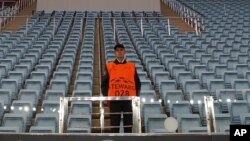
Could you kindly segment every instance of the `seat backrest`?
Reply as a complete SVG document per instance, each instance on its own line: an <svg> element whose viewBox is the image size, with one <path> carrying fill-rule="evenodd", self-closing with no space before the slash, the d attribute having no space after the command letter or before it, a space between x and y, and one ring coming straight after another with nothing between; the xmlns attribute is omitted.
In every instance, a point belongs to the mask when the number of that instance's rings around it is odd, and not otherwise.
<svg viewBox="0 0 250 141"><path fill-rule="evenodd" d="M162 107L160 103L158 102L145 102L145 104L144 102L142 106L141 104L142 108L142 116L145 117L146 115L153 114L161 114L162 112Z"/></svg>
<svg viewBox="0 0 250 141"><path fill-rule="evenodd" d="M177 85L175 80L163 80L165 81L161 81L160 86L159 92L162 94L165 92L163 91L176 90L177 90Z"/></svg>
<svg viewBox="0 0 250 141"><path fill-rule="evenodd" d="M225 65L219 65L215 66L215 72L214 70L216 78L222 79L223 74L225 71L229 71L227 70L227 66Z"/></svg>
<svg viewBox="0 0 250 141"><path fill-rule="evenodd" d="M67 72L54 72L53 77L54 80L66 80L69 84L70 78L70 74Z"/></svg>
<svg viewBox="0 0 250 141"><path fill-rule="evenodd" d="M60 108L59 105L59 101L56 101L44 100L42 104L42 113L51 114L58 114L59 108Z"/></svg>
<svg viewBox="0 0 250 141"><path fill-rule="evenodd" d="M232 88L235 89L249 89L249 81L246 79L234 79L232 82Z"/></svg>
<svg viewBox="0 0 250 141"><path fill-rule="evenodd" d="M70 110L70 114L79 115L91 114L92 112L92 105L91 101L74 101L71 103Z"/></svg>
<svg viewBox="0 0 250 141"><path fill-rule="evenodd" d="M88 80L76 80L75 83L75 90L92 90L92 81Z"/></svg>
<svg viewBox="0 0 250 141"><path fill-rule="evenodd" d="M225 127L229 127L229 126L231 123L231 119L230 114L215 114L216 129L217 132L225 132L225 131L220 130Z"/></svg>
<svg viewBox="0 0 250 141"><path fill-rule="evenodd" d="M238 62L241 64L246 64L248 59L249 59L247 54L239 54L238 57ZM243 53L245 53L244 51Z"/></svg>
<svg viewBox="0 0 250 141"><path fill-rule="evenodd" d="M183 94L181 90L168 90L164 92L163 97L165 105L169 104L170 103L175 103L175 102L184 100L184 98Z"/></svg>
<svg viewBox="0 0 250 141"><path fill-rule="evenodd" d="M172 103L172 107L170 111L170 115L176 118L179 116L177 115L184 114L190 114L192 113L191 108L191 106L189 102L187 101L178 101L180 102Z"/></svg>
<svg viewBox="0 0 250 141"><path fill-rule="evenodd" d="M16 79L17 80L19 84L23 83L24 79L24 75L23 72L19 71L9 71L8 74L8 78L11 79Z"/></svg>
<svg viewBox="0 0 250 141"><path fill-rule="evenodd" d="M78 72L77 75L76 79L79 80L92 80L93 78L93 73L89 72Z"/></svg>
<svg viewBox="0 0 250 141"><path fill-rule="evenodd" d="M184 81L189 79L193 79L193 76L191 72L186 72L188 71L184 72L179 72L177 76L177 83L180 83Z"/></svg>
<svg viewBox="0 0 250 141"><path fill-rule="evenodd" d="M197 90L190 92L190 100L193 100L194 104L197 104L204 103L204 97L206 96L210 96L209 92L205 89L201 90Z"/></svg>
<svg viewBox="0 0 250 141"><path fill-rule="evenodd" d="M6 113L3 118L2 125L2 126L7 127L18 127L20 133L21 132L25 132L26 128L26 119L23 115L19 114L10 113Z"/></svg>
<svg viewBox="0 0 250 141"><path fill-rule="evenodd" d="M178 114L177 120L178 118L179 126L178 131L181 131L182 133L182 129L189 127L201 127L201 120L198 114L180 114L179 116Z"/></svg>
<svg viewBox="0 0 250 141"><path fill-rule="evenodd" d="M247 113L249 113L249 107L247 101L243 100L239 100L239 101L232 102L231 105L231 111L230 109L231 116L234 122L235 119L237 123L237 119L239 123L240 121L240 114Z"/></svg>
<svg viewBox="0 0 250 141"><path fill-rule="evenodd" d="M47 77L49 77L51 73L51 72L48 65L36 65L35 69L37 73L38 72L45 72Z"/></svg>
<svg viewBox="0 0 250 141"><path fill-rule="evenodd" d="M148 115L146 121L146 126L145 124L146 128L145 129L147 133L153 132L157 130L165 130L165 128L164 123L167 117L167 115L163 114L150 114L152 115Z"/></svg>
<svg viewBox="0 0 250 141"><path fill-rule="evenodd" d="M168 80L169 80L170 77L168 72L156 72L154 76L153 75L154 80L153 80L156 85L158 86L161 82L161 81Z"/></svg>
<svg viewBox="0 0 250 141"><path fill-rule="evenodd" d="M74 63L73 60L69 59L61 59L60 58L59 63L58 65L62 65L73 66Z"/></svg>
<svg viewBox="0 0 250 141"><path fill-rule="evenodd" d="M61 90L46 90L45 97L46 100L55 101L59 101L60 99L60 97L65 97L65 91Z"/></svg>
<svg viewBox="0 0 250 141"><path fill-rule="evenodd" d="M155 91L151 90L141 90L140 93L140 97L142 102L149 101L147 102L151 101L155 101L156 95Z"/></svg>
<svg viewBox="0 0 250 141"><path fill-rule="evenodd" d="M18 90L18 81L14 79L2 79L1 81L2 89L6 89L11 91L12 93L12 98L15 98L16 95Z"/></svg>
<svg viewBox="0 0 250 141"><path fill-rule="evenodd" d="M79 66L78 71L79 72L93 72L93 66L87 65L81 65L83 66Z"/></svg>
<svg viewBox="0 0 250 141"><path fill-rule="evenodd" d="M57 115L49 114L37 114L35 118L35 122L34 125L40 127L53 127L57 130L55 131L59 130L57 129L58 125L58 117Z"/></svg>
<svg viewBox="0 0 250 141"><path fill-rule="evenodd" d="M23 114L27 116L27 118L31 119L30 118L32 117L33 111L33 103L31 101L25 100L14 100L12 103L11 107L11 111L12 113Z"/></svg>
<svg viewBox="0 0 250 141"><path fill-rule="evenodd" d="M223 76L225 83L230 84L231 84L232 80L237 79L238 79L238 75L236 71L227 71L223 73Z"/></svg>
<svg viewBox="0 0 250 141"><path fill-rule="evenodd" d="M202 85L202 86L206 87L207 85L208 80L213 79L215 79L215 74L212 72L203 72L200 74L200 78Z"/></svg>
<svg viewBox="0 0 250 141"><path fill-rule="evenodd" d="M236 66L236 70L238 74L239 78L244 78L244 73L248 71L249 71L248 65L243 64L239 64L237 65Z"/></svg>
<svg viewBox="0 0 250 141"><path fill-rule="evenodd" d="M0 89L0 98L3 103L1 103L7 106L10 106L12 97L12 94L10 90L6 89Z"/></svg>
<svg viewBox="0 0 250 141"><path fill-rule="evenodd" d="M31 101L35 107L36 107L38 103L38 99L40 98L39 92L37 90L33 90L21 89L19 92L19 93L18 97L19 95L19 100L22 100Z"/></svg>
<svg viewBox="0 0 250 141"><path fill-rule="evenodd" d="M241 115L240 113L241 123L243 125L249 125L250 123L250 113L242 113Z"/></svg>
<svg viewBox="0 0 250 141"><path fill-rule="evenodd" d="M66 94L68 90L68 81L66 80L58 80L52 79L50 82L50 89L55 90L63 90Z"/></svg>
<svg viewBox="0 0 250 141"><path fill-rule="evenodd" d="M91 115L69 115L67 123L67 127L69 128L69 127L73 128L71 127L80 128L90 128L91 126Z"/></svg>
<svg viewBox="0 0 250 141"><path fill-rule="evenodd" d="M151 80L141 80L141 90L151 90L152 88Z"/></svg>
<svg viewBox="0 0 250 141"><path fill-rule="evenodd" d="M217 99L219 99L224 103L228 102L228 100L232 101L236 100L236 97L237 91L233 89L219 89L217 90L216 91L216 95Z"/></svg>
<svg viewBox="0 0 250 141"><path fill-rule="evenodd" d="M176 78L177 74L181 72L185 72L186 71L186 67L183 65L174 65L176 66L172 66L172 70L170 70L171 72L172 77Z"/></svg>
<svg viewBox="0 0 250 141"><path fill-rule="evenodd" d="M195 77L198 78L199 78L200 74L203 72L207 71L206 66L207 65L196 65L195 67L194 65L192 71Z"/></svg>
<svg viewBox="0 0 250 141"><path fill-rule="evenodd" d="M230 55L226 54L223 54L219 56L219 62L222 64L226 64L228 62L226 61L230 59ZM225 52L224 51L224 53L225 53Z"/></svg>
<svg viewBox="0 0 250 141"><path fill-rule="evenodd" d="M14 70L16 71L23 72L24 76L24 79L26 79L28 75L29 69L29 67L25 65L15 65Z"/></svg>
<svg viewBox="0 0 250 141"><path fill-rule="evenodd" d="M39 79L26 79L25 84L25 89L27 89L38 90L40 94L42 92L43 88L43 84L41 80Z"/></svg>
<svg viewBox="0 0 250 141"><path fill-rule="evenodd" d="M140 79L141 80L145 80L149 79L146 71L137 71L138 75Z"/></svg>
<svg viewBox="0 0 250 141"><path fill-rule="evenodd" d="M227 60L227 65L229 70L235 70L236 68L237 63L238 65L238 60L236 59L231 59Z"/></svg>
<svg viewBox="0 0 250 141"><path fill-rule="evenodd" d="M214 92L218 89L225 89L224 80L220 79L213 79L209 80L207 85L209 86L207 87L209 91L209 92L216 93Z"/></svg>
<svg viewBox="0 0 250 141"><path fill-rule="evenodd" d="M213 59L215 60L208 60L207 65L207 69L210 70L214 71L215 67L215 66L220 65L219 60L217 59Z"/></svg>
<svg viewBox="0 0 250 141"><path fill-rule="evenodd" d="M183 89L184 93L189 93L194 90L200 90L201 88L200 81L196 79L190 79L192 80L188 80L184 81L184 88Z"/></svg>

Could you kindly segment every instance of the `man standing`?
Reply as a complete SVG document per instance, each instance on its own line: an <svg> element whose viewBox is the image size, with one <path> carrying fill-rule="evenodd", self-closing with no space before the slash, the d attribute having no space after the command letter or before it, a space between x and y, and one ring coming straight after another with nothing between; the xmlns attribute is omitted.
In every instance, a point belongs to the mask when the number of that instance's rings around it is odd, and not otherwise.
<svg viewBox="0 0 250 141"><path fill-rule="evenodd" d="M114 48L114 52L116 59L113 61L106 64L106 73L102 82L101 86L103 95L106 96L139 96L140 89L141 87L141 83L139 78L134 64L130 62L126 61L125 55L126 53L125 47L121 44L117 44ZM110 101L109 103L111 116L110 114L111 126L113 127L111 128L113 133L117 133L119 132L119 128L121 117L121 112L124 112L123 119L123 125L125 126L124 131L126 133L132 133L132 125L133 123L132 118L132 105L131 101L126 100L122 101ZM127 113L131 113L131 114L125 114Z"/></svg>

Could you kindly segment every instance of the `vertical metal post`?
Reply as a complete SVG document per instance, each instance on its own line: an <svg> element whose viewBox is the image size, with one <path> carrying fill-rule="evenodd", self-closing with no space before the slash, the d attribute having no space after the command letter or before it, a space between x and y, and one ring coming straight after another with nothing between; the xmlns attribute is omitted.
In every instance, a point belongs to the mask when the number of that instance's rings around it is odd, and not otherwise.
<svg viewBox="0 0 250 141"><path fill-rule="evenodd" d="M116 34L115 36L116 32L116 28L115 21L115 17L113 20L113 35L114 33L113 37L116 42Z"/></svg>
<svg viewBox="0 0 250 141"><path fill-rule="evenodd" d="M55 18L54 16L53 21L53 40L55 37L56 27Z"/></svg>
<svg viewBox="0 0 250 141"><path fill-rule="evenodd" d="M171 34L170 31L171 33L170 28L170 21L168 17L168 34L171 35Z"/></svg>
<svg viewBox="0 0 250 141"><path fill-rule="evenodd" d="M26 37L28 33L28 17L26 20Z"/></svg>
<svg viewBox="0 0 250 141"><path fill-rule="evenodd" d="M104 113L103 100L98 101L100 102L100 106L99 104L100 108L100 123L101 133L105 132L104 131Z"/></svg>
<svg viewBox="0 0 250 141"><path fill-rule="evenodd" d="M214 112L214 106L213 102L214 104L213 97L211 96L205 96L204 99L205 109L206 115L207 125L208 133L216 132L216 126Z"/></svg>
<svg viewBox="0 0 250 141"><path fill-rule="evenodd" d="M142 37L144 33L143 32L144 28L143 30L143 22L141 17L141 31Z"/></svg>
<svg viewBox="0 0 250 141"><path fill-rule="evenodd" d="M64 129L64 122L65 110L69 110L67 109L69 108L65 107L66 100L68 103L68 99L64 97L60 97L60 102L59 117L59 128L58 126L59 130L58 128L59 133L63 133Z"/></svg>
<svg viewBox="0 0 250 141"><path fill-rule="evenodd" d="M194 27L195 25L195 30L197 37L199 33L198 32L198 24L197 26L198 22L197 24L197 18L194 19L194 25L195 23Z"/></svg>
<svg viewBox="0 0 250 141"><path fill-rule="evenodd" d="M83 31L83 21L84 19L82 17L81 22L81 30L80 39L84 38L83 37L82 35Z"/></svg>
<svg viewBox="0 0 250 141"><path fill-rule="evenodd" d="M141 133L141 120L140 105L140 97L134 97L132 100L132 105L133 119L133 123L132 132L135 133Z"/></svg>

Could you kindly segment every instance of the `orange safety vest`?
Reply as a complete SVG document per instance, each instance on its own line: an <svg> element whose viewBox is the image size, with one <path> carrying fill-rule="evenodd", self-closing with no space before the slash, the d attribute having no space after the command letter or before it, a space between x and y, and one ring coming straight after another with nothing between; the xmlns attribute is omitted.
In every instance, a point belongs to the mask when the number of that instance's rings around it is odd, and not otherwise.
<svg viewBox="0 0 250 141"><path fill-rule="evenodd" d="M134 77L135 73L135 66L133 63L127 62L124 64L116 64L113 62L111 62L107 64L107 69L109 76L109 83L108 96L136 96L136 89Z"/></svg>

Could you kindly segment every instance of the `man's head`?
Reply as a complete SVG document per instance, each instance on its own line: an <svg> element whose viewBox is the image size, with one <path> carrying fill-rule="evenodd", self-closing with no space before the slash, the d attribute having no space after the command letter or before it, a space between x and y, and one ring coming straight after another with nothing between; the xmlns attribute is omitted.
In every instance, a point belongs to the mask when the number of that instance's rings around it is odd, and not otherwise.
<svg viewBox="0 0 250 141"><path fill-rule="evenodd" d="M116 44L114 48L114 53L115 55L118 60L123 60L126 53L125 48L122 44Z"/></svg>

